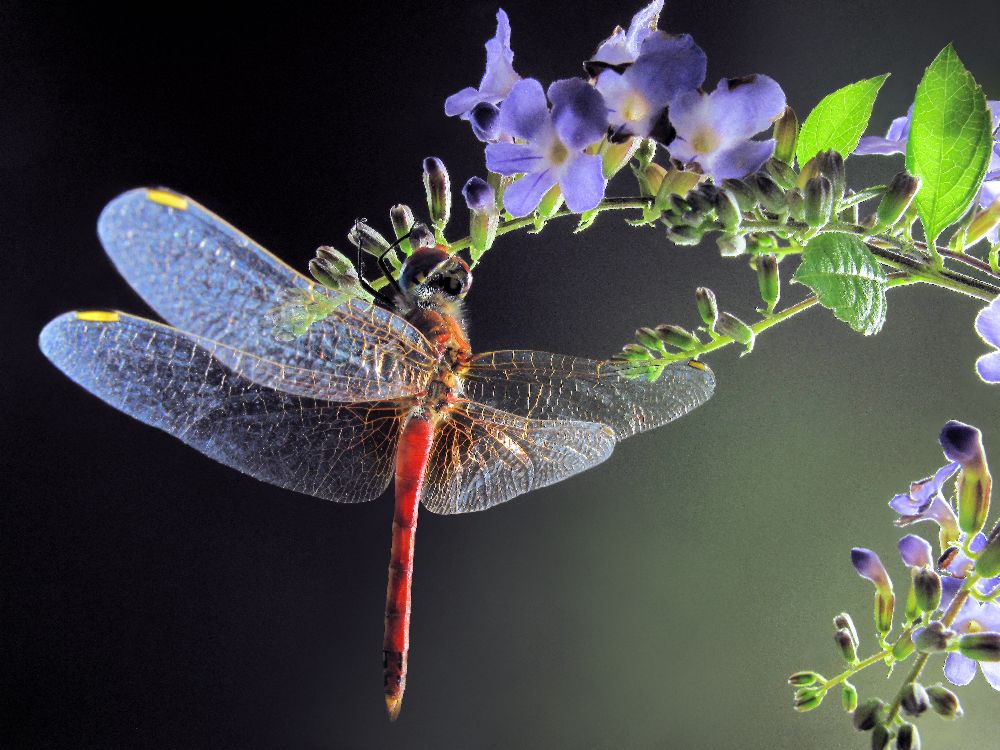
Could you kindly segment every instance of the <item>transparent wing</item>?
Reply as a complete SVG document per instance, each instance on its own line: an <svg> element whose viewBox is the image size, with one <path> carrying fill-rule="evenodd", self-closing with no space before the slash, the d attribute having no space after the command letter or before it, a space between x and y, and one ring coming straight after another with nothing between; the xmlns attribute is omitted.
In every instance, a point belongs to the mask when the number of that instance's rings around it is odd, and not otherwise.
<svg viewBox="0 0 1000 750"><path fill-rule="evenodd" d="M606 425L566 420L544 420L528 419L475 403L464 403L454 409L438 428L425 479L422 501L434 513L451 514L483 510L535 489L555 483L597 465L609 457L615 445L615 437Z"/></svg>
<svg viewBox="0 0 1000 750"><path fill-rule="evenodd" d="M601 361L528 350L506 350L480 354L473 358L464 384L465 394L470 399L534 419L567 419L606 424L612 428L619 440L677 419L709 399L714 391L715 381L713 372L700 362L677 362L666 367L661 377L654 382L622 377L620 364L613 361Z"/></svg>
<svg viewBox="0 0 1000 750"><path fill-rule="evenodd" d="M384 491L392 474L395 448L406 407L404 402L340 404L293 395L262 386L228 366L215 355L222 351L248 368L257 359L155 322L118 313L67 313L51 321L41 332L40 349L66 375L109 404L147 424L166 431L215 460L264 481L310 495L342 502L360 502L375 498Z"/></svg>
<svg viewBox="0 0 1000 750"><path fill-rule="evenodd" d="M97 230L106 251L124 278L167 322L180 329L290 367L316 371L318 391L303 395L344 402L389 399L416 393L425 386L434 360L424 335L396 314L356 299L346 303L290 341L277 340L268 319L273 308L292 290L322 295L317 286L217 216L190 199L165 190L137 189L120 195L102 211ZM219 356L224 362L229 353L221 350ZM274 387L271 381L257 381Z"/></svg>

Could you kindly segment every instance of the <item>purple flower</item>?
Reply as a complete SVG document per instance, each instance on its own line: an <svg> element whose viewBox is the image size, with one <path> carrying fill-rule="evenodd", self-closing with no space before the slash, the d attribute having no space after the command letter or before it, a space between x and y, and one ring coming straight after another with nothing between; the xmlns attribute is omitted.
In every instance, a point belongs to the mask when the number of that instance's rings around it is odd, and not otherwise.
<svg viewBox="0 0 1000 750"><path fill-rule="evenodd" d="M905 152L911 122L913 106L911 105L906 115L893 120L885 137L871 136L863 136L854 151L854 155L887 155Z"/></svg>
<svg viewBox="0 0 1000 750"><path fill-rule="evenodd" d="M1000 298L993 301L978 313L975 323L975 328L980 337L988 344L996 348L1000 348ZM1000 383L1000 351L995 351L982 356L977 360L976 369L981 379L988 383Z"/></svg>
<svg viewBox="0 0 1000 750"><path fill-rule="evenodd" d="M933 564L932 548L930 544L920 536L909 534L902 537L899 541L898 546L901 557L904 563L909 566L921 568L925 566L929 566Z"/></svg>
<svg viewBox="0 0 1000 750"><path fill-rule="evenodd" d="M983 458L983 449L980 430L974 427L955 420L949 420L941 430L939 440L946 458L966 466L980 462Z"/></svg>
<svg viewBox="0 0 1000 750"><path fill-rule="evenodd" d="M982 603L969 596L963 603L951 627L959 635L982 632L1000 632L1000 606L991 602ZM961 686L969 684L975 676L977 662L956 651L949 653L944 666L945 677L953 684ZM983 662L978 663L988 683L996 690L1000 691L1000 662ZM950 582L946 579L942 583L949 583L946 595L949 601L954 598L962 582Z"/></svg>
<svg viewBox="0 0 1000 750"><path fill-rule="evenodd" d="M928 520L933 521L939 525L948 539L957 539L960 534L957 515L942 494L941 490L944 483L959 470L959 462L952 462L940 468L934 476L911 484L909 493L896 495L889 503L889 507L901 515L896 521L897 525L904 526L921 521Z"/></svg>
<svg viewBox="0 0 1000 750"><path fill-rule="evenodd" d="M753 75L744 78L723 79L711 94L694 91L681 92L670 104L669 119L678 134L670 146L671 156L684 162L695 162L716 181L726 178L740 178L759 169L774 152L775 140L753 141L750 137L766 128L783 113L786 105L785 95L775 80L763 75Z"/></svg>
<svg viewBox="0 0 1000 750"><path fill-rule="evenodd" d="M500 110L501 129L525 143L493 143L486 147L486 162L488 170L504 175L524 174L504 192L504 206L514 217L526 216L536 208L546 192L558 184L568 207L575 213L595 208L604 195L606 185L599 156L583 153L583 149L601 140L607 131L607 111L601 93L581 79L564 79L551 84L547 93L553 107L550 112L541 84L533 79L523 79L514 85Z"/></svg>
<svg viewBox="0 0 1000 750"><path fill-rule="evenodd" d="M627 31L620 27L616 28L611 37L602 42L599 46L591 61L611 65L619 65L634 62L640 54L642 43L656 30L659 14L663 6L663 0L655 0L634 15Z"/></svg>
<svg viewBox="0 0 1000 750"><path fill-rule="evenodd" d="M643 43L637 59L622 72L607 68L599 74L595 87L603 94L608 109L609 121L617 136L648 136L672 99L681 92L696 89L704 82L707 66L707 57L689 35L671 36L658 32L648 36Z"/></svg>
<svg viewBox="0 0 1000 750"><path fill-rule="evenodd" d="M514 70L512 65L513 53L510 44L511 28L506 14L501 8L496 14L497 24L495 36L486 43L487 60L485 73L478 88L468 87L448 97L445 102L445 112L448 117L457 115L462 119L471 120L475 134L482 140L492 140L499 136L491 127L495 125L497 117L497 106L503 100L520 77ZM483 137L492 134L492 138Z"/></svg>
<svg viewBox="0 0 1000 750"><path fill-rule="evenodd" d="M859 547L851 549L851 561L857 573L862 577L870 581L881 591L891 591L891 582L885 568L878 555L869 549Z"/></svg>
<svg viewBox="0 0 1000 750"><path fill-rule="evenodd" d="M496 203L495 198L495 190L484 180L477 176L472 176L465 184L462 189L462 194L470 211L483 213L495 210Z"/></svg>

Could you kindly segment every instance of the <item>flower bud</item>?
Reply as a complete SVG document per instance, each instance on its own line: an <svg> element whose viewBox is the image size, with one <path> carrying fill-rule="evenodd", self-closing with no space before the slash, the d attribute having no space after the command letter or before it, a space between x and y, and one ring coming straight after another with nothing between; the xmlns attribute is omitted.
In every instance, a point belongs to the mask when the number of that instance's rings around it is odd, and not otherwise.
<svg viewBox="0 0 1000 750"><path fill-rule="evenodd" d="M804 191L804 205L803 209L805 222L811 227L821 227L828 223L831 217L833 205L833 189L830 181L824 174L807 180Z"/></svg>
<svg viewBox="0 0 1000 750"><path fill-rule="evenodd" d="M844 612L837 615L833 621L835 628L848 630L856 647L861 644L853 621L849 613Z"/></svg>
<svg viewBox="0 0 1000 750"><path fill-rule="evenodd" d="M971 245L977 242L1000 225L1000 198L996 198L988 207L976 213L965 234L965 245Z"/></svg>
<svg viewBox="0 0 1000 750"><path fill-rule="evenodd" d="M450 217L451 205L451 192L449 175L442 161L435 157L426 157L423 162L423 180L429 212L433 225L439 229L443 228L447 224Z"/></svg>
<svg viewBox="0 0 1000 750"><path fill-rule="evenodd" d="M786 192L786 201L788 206L789 214L795 221L803 221L805 214L804 198L800 189L796 187L791 189Z"/></svg>
<svg viewBox="0 0 1000 750"><path fill-rule="evenodd" d="M649 353L646 348L638 344L630 344L625 345L622 350L621 356L625 359L631 361L643 361L649 359Z"/></svg>
<svg viewBox="0 0 1000 750"><path fill-rule="evenodd" d="M827 150L819 153L815 157L820 174L830 180L832 188L832 198L834 210L843 198L846 188L846 171L843 157L839 152L832 150Z"/></svg>
<svg viewBox="0 0 1000 750"><path fill-rule="evenodd" d="M778 214L787 208L784 191L773 179L763 172L758 172L746 178L746 182L753 192L758 202L763 208L771 213Z"/></svg>
<svg viewBox="0 0 1000 750"><path fill-rule="evenodd" d="M771 254L756 256L756 266L758 285L761 296L767 307L768 312L773 312L780 295L780 280L776 255Z"/></svg>
<svg viewBox="0 0 1000 750"><path fill-rule="evenodd" d="M805 712L812 710L820 705L825 695L825 690L814 688L802 688L795 693L793 706L796 711Z"/></svg>
<svg viewBox="0 0 1000 750"><path fill-rule="evenodd" d="M661 182L654 201L654 206L661 211L668 206L670 197L674 195L685 196L696 186L701 179L701 175L695 172L676 169L671 169L666 172Z"/></svg>
<svg viewBox="0 0 1000 750"><path fill-rule="evenodd" d="M951 461L958 461L961 465L957 486L957 503L960 529L971 535L978 533L985 524L989 510L992 481L981 439L981 433L977 428L952 420L945 425L941 432L939 440L946 456Z"/></svg>
<svg viewBox="0 0 1000 750"><path fill-rule="evenodd" d="M494 104L487 102L480 102L471 111L469 115L469 121L476 138L483 142L491 142L497 140L501 134L499 119L499 108Z"/></svg>
<svg viewBox="0 0 1000 750"><path fill-rule="evenodd" d="M698 287L695 293L696 303L699 314L702 320L710 330L714 330L718 320L719 314L716 296L711 289L704 287Z"/></svg>
<svg viewBox="0 0 1000 750"><path fill-rule="evenodd" d="M900 704L903 711L908 715L916 717L924 713L929 708L929 699L925 688L919 682L913 682L906 685L901 695Z"/></svg>
<svg viewBox="0 0 1000 750"><path fill-rule="evenodd" d="M355 293L360 291L359 276L352 262L345 256L332 247L324 246L317 249L315 258L309 261L309 270L314 279L322 285L330 289L347 293Z"/></svg>
<svg viewBox="0 0 1000 750"><path fill-rule="evenodd" d="M979 632L977 633L969 633L961 636L958 642L959 651L968 658L981 662L1000 662L1000 633L992 632Z"/></svg>
<svg viewBox="0 0 1000 750"><path fill-rule="evenodd" d="M716 199L720 189L712 183L706 182L699 185L693 190L689 192L686 198L693 211L699 214L705 214L715 209Z"/></svg>
<svg viewBox="0 0 1000 750"><path fill-rule="evenodd" d="M602 171L605 179L610 179L615 175L627 164L638 147L640 139L630 137L619 143L615 143L608 140L603 141L600 152L602 163Z"/></svg>
<svg viewBox="0 0 1000 750"><path fill-rule="evenodd" d="M897 731L895 746L897 750L920 750L921 745L918 731L914 724L904 721Z"/></svg>
<svg viewBox="0 0 1000 750"><path fill-rule="evenodd" d="M932 612L940 606L942 591L941 577L934 570L925 567L915 573L913 579L913 589L917 607L922 612Z"/></svg>
<svg viewBox="0 0 1000 750"><path fill-rule="evenodd" d="M656 331L648 327L643 327L635 330L635 337L638 343L645 348L652 354L657 355L665 353L664 343L658 335Z"/></svg>
<svg viewBox="0 0 1000 750"><path fill-rule="evenodd" d="M785 110L775 122L773 128L773 136L776 142L774 158L790 165L793 163L799 130L799 124L794 111L790 106L786 106Z"/></svg>
<svg viewBox="0 0 1000 750"><path fill-rule="evenodd" d="M772 180L783 190L787 190L794 186L797 175L789 164L779 159L773 157L764 164L763 169Z"/></svg>
<svg viewBox="0 0 1000 750"><path fill-rule="evenodd" d="M437 245L436 239L430 228L425 224L419 222L413 225L410 238L410 242L414 248L425 247L433 247Z"/></svg>
<svg viewBox="0 0 1000 750"><path fill-rule="evenodd" d="M742 219L742 214L737 199L731 191L725 188L721 188L715 195L714 207L718 218L724 230L728 232L733 232L740 226Z"/></svg>
<svg viewBox="0 0 1000 750"><path fill-rule="evenodd" d="M655 163L649 163L643 171L643 177L645 181L644 194L647 194L645 190L648 190L648 195L655 196L657 193L667 173L666 169L660 165Z"/></svg>
<svg viewBox="0 0 1000 750"><path fill-rule="evenodd" d="M694 334L679 326L668 324L657 325L655 329L656 336L665 344L683 351L689 351L699 346L701 342Z"/></svg>
<svg viewBox="0 0 1000 750"><path fill-rule="evenodd" d="M908 637L900 638L893 647L892 654L896 661L903 661L911 655L915 649L915 646L912 639Z"/></svg>
<svg viewBox="0 0 1000 750"><path fill-rule="evenodd" d="M477 260L484 252L490 248L495 240L499 219L499 210L497 206L495 190L490 184L481 178L474 176L467 181L462 189L462 193L470 212L470 234L473 260Z"/></svg>
<svg viewBox="0 0 1000 750"><path fill-rule="evenodd" d="M815 672L806 670L794 673L787 680L790 685L797 687L807 687L822 681L823 677L819 674Z"/></svg>
<svg viewBox="0 0 1000 750"><path fill-rule="evenodd" d="M755 338L755 334L752 328L736 317L727 312L721 312L715 328L716 332L723 336L727 336L745 347L744 354L749 353L753 348Z"/></svg>
<svg viewBox="0 0 1000 750"><path fill-rule="evenodd" d="M415 221L413 213L409 206L402 204L397 204L390 208L390 220L393 227L394 233L400 248L404 253L408 255L412 252L412 248L408 234L414 225Z"/></svg>
<svg viewBox="0 0 1000 750"><path fill-rule="evenodd" d="M845 680L843 683L841 693L841 701L843 709L848 713L852 713L856 710L858 703L858 693L856 688L850 683Z"/></svg>
<svg viewBox="0 0 1000 750"><path fill-rule="evenodd" d="M670 228L667 232L667 238L677 246L693 246L699 244L703 234L696 228L692 226L678 225Z"/></svg>
<svg viewBox="0 0 1000 750"><path fill-rule="evenodd" d="M922 652L929 653L940 652L948 650L951 642L957 633L945 626L939 621L933 621L926 627L917 629L913 634L912 639L917 649Z"/></svg>
<svg viewBox="0 0 1000 750"><path fill-rule="evenodd" d="M944 718L949 719L957 718L962 716L964 712L955 693L939 684L926 689L930 705L935 712Z"/></svg>
<svg viewBox="0 0 1000 750"><path fill-rule="evenodd" d="M849 664L853 664L857 662L857 651L851 633L846 629L839 629L834 634L834 640L844 660Z"/></svg>
<svg viewBox="0 0 1000 750"><path fill-rule="evenodd" d="M888 747L892 737L887 727L880 724L874 728L871 738L871 746L872 750L886 750Z"/></svg>
<svg viewBox="0 0 1000 750"><path fill-rule="evenodd" d="M747 248L747 242L745 237L741 235L720 234L716 239L716 243L722 257L737 257L745 253Z"/></svg>
<svg viewBox="0 0 1000 750"><path fill-rule="evenodd" d="M358 220L348 233L347 238L350 243L355 246L360 246L361 250L369 255L380 256L391 246L387 239L376 230L371 227L363 220Z"/></svg>
<svg viewBox="0 0 1000 750"><path fill-rule="evenodd" d="M863 703L855 710L852 722L855 729L859 731L870 731L883 720L886 706L885 702L877 698L873 698Z"/></svg>
<svg viewBox="0 0 1000 750"><path fill-rule="evenodd" d="M803 190L809 180L820 176L820 171L818 161L815 156L808 160L804 165L800 165L800 170L796 182L797 187Z"/></svg>
<svg viewBox="0 0 1000 750"><path fill-rule="evenodd" d="M890 183L878 206L876 213L876 231L882 232L889 229L897 223L909 207L920 186L920 179L904 171L897 174Z"/></svg>
<svg viewBox="0 0 1000 750"><path fill-rule="evenodd" d="M562 194L560 185L556 184L544 194L536 210L537 214L543 219L551 218L562 206L564 199Z"/></svg>
<svg viewBox="0 0 1000 750"><path fill-rule="evenodd" d="M722 181L722 187L729 191L736 201L739 208L742 213L746 213L756 208L757 204L757 199L755 194L747 184L741 180L732 178L727 178Z"/></svg>
<svg viewBox="0 0 1000 750"><path fill-rule="evenodd" d="M987 544L981 551L975 565L975 572L985 578L992 578L1000 575L1000 534L989 538Z"/></svg>

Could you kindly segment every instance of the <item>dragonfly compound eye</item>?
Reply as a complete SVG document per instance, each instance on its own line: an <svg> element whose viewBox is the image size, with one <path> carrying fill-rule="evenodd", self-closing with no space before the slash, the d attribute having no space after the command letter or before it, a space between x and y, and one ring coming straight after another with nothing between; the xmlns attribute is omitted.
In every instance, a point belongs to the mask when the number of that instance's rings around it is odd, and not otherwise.
<svg viewBox="0 0 1000 750"><path fill-rule="evenodd" d="M468 293L472 279L471 271L465 261L458 257L449 255L442 246L420 248L407 259L400 274L399 283L404 292L419 295L423 293L439 291L452 298L461 299Z"/></svg>

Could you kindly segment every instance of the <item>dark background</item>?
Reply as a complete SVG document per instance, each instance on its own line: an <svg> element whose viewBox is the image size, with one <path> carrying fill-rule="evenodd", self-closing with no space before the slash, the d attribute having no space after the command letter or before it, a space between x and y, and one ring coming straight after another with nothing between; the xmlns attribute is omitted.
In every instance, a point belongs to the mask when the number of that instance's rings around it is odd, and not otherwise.
<svg viewBox="0 0 1000 750"><path fill-rule="evenodd" d="M392 501L343 507L257 483L110 409L63 377L37 352L36 334L48 319L68 309L94 307L150 312L111 267L94 234L96 216L107 201L130 186L163 184L191 195L301 269L319 244L338 244L359 214L386 228L388 207L399 200L421 207L420 159L430 153L444 158L457 185L483 170L481 149L464 124L442 116L444 96L479 80L496 6L480 3L372 3L352 11L305 12L288 3L210 13L177 4L136 4L126 12L6 2L0 22L0 251L3 263L2 425L2 722L0 744L12 748L461 748L867 747L833 700L806 717L792 713L785 675L801 667L837 672L829 619L844 606L852 609L871 653L870 591L847 564L849 546L877 547L905 591L887 499L942 463L935 434L947 418L982 426L988 447L1000 445L998 391L977 381L972 362L985 348L971 328L979 303L932 289L893 291L885 332L865 340L819 309L768 333L748 358L727 350L709 359L720 380L716 398L681 422L628 442L601 468L486 513L455 517L422 516L416 562L410 681L400 721L387 724L381 693L380 647ZM530 347L599 357L617 350L637 326L669 322L694 326L693 287L711 285L727 310L749 319L758 303L754 278L742 260L721 260L712 247L675 249L655 230L638 231L609 216L580 237L566 224L504 238L477 271L468 311L474 348ZM992 98L1000 98L995 0L958 3L904 1L803 3L669 0L662 27L692 33L709 55L709 86L723 76L762 72L777 78L800 116L839 85L892 70L872 122L876 132L905 110L924 66L950 40ZM597 43L638 8L637 3L508 2L517 71L547 81L576 74ZM926 743L996 747L996 695L980 680L962 696L969 716L953 726L931 717L920 722ZM851 160L855 184L893 174L899 161ZM863 694L899 686L874 674L858 681Z"/></svg>

